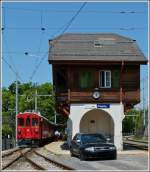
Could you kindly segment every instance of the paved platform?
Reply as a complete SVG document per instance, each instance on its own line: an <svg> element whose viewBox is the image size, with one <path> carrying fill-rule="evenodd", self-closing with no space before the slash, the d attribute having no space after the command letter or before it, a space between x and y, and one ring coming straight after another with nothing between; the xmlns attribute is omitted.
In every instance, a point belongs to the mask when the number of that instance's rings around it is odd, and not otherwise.
<svg viewBox="0 0 150 172"><path fill-rule="evenodd" d="M68 147L67 142L61 141L56 141L58 142L53 142L49 144L45 145L45 147L46 149L54 154L59 155L70 155L70 152ZM147 151L136 149L130 149L129 147L129 149L121 151L118 151L118 154L124 155L128 154L126 155L135 155L142 154L146 154L149 152Z"/></svg>
<svg viewBox="0 0 150 172"><path fill-rule="evenodd" d="M54 154L61 155L69 155L70 153L67 142L61 141L55 141L57 142L53 142L49 144L45 145L45 147L46 149Z"/></svg>

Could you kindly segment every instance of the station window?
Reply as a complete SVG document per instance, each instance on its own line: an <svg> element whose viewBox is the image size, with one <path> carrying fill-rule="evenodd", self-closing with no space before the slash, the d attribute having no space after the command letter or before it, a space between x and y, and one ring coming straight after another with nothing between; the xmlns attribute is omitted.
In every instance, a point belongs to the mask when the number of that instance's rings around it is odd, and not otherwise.
<svg viewBox="0 0 150 172"><path fill-rule="evenodd" d="M27 117L26 122L26 126L30 126L30 119L31 118Z"/></svg>
<svg viewBox="0 0 150 172"><path fill-rule="evenodd" d="M38 124L38 119L36 118L32 118L32 126L37 126Z"/></svg>
<svg viewBox="0 0 150 172"><path fill-rule="evenodd" d="M87 88L91 88L93 83L92 73L89 71L82 71L81 70L79 79L80 87L80 88L84 89Z"/></svg>
<svg viewBox="0 0 150 172"><path fill-rule="evenodd" d="M100 70L99 79L100 87L103 88L111 88L111 71L105 70L101 71Z"/></svg>
<svg viewBox="0 0 150 172"><path fill-rule="evenodd" d="M18 118L18 122L17 120L18 126L24 126L24 118Z"/></svg>

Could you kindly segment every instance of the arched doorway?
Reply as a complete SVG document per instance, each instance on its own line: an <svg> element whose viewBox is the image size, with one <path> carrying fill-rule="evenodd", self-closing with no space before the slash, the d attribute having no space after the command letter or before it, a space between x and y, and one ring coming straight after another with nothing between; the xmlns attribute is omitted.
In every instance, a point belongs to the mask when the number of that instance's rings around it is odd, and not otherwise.
<svg viewBox="0 0 150 172"><path fill-rule="evenodd" d="M81 118L80 123L80 132L83 133L101 133L105 135L105 136L110 138L112 142L113 140L114 142L114 122L111 116L106 112L100 109L94 109L92 110L91 110L84 114L85 115Z"/></svg>

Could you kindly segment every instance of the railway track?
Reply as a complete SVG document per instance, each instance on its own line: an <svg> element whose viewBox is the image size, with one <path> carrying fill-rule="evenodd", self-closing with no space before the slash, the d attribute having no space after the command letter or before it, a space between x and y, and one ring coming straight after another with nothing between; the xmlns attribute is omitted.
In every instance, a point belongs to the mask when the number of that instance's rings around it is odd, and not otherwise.
<svg viewBox="0 0 150 172"><path fill-rule="evenodd" d="M33 151L36 155L40 156L46 160L47 161L53 164L63 170L76 170L74 169L73 168L61 163L46 156L41 154L41 153L38 152L34 150Z"/></svg>
<svg viewBox="0 0 150 172"><path fill-rule="evenodd" d="M139 149L148 151L148 144L144 143L131 140L126 139L126 140L123 141L123 143L136 148Z"/></svg>
<svg viewBox="0 0 150 172"><path fill-rule="evenodd" d="M2 170L13 169L15 169L15 164L21 164L21 161L25 163L25 162L29 162L27 163L30 164L31 168L32 171L32 169L41 170L50 170L48 169L55 170L74 170L73 168L63 164L44 155L36 151L36 149L17 149L13 151L11 151L2 155L3 160L2 161ZM25 167L22 167L22 170L25 170Z"/></svg>
<svg viewBox="0 0 150 172"><path fill-rule="evenodd" d="M30 150L31 149L21 148L17 148L15 149L11 149L13 150L3 152L2 155L2 170L5 170L6 169L19 160L22 156L22 152L29 152Z"/></svg>

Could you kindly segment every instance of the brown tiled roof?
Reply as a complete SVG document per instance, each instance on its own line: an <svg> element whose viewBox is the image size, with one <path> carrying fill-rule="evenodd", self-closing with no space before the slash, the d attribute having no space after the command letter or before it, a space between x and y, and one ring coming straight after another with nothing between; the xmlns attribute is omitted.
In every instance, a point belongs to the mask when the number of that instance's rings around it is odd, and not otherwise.
<svg viewBox="0 0 150 172"><path fill-rule="evenodd" d="M48 59L50 63L61 61L65 62L70 61L74 62L77 61L89 61L87 62L93 61L91 62L98 61L104 61L108 62L113 61L138 62L142 64L146 63L148 61L147 60L142 52L139 48L136 42L136 41L126 37L115 34L109 33L111 34L101 33L89 34L77 33L68 33L61 35L54 39L48 42L50 43L49 59Z"/></svg>

